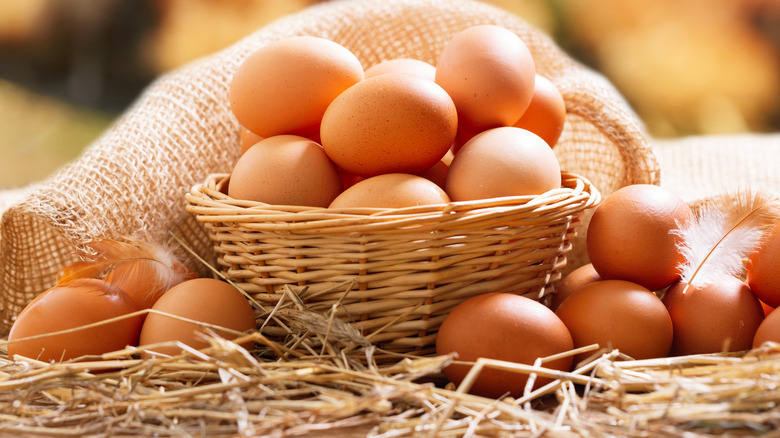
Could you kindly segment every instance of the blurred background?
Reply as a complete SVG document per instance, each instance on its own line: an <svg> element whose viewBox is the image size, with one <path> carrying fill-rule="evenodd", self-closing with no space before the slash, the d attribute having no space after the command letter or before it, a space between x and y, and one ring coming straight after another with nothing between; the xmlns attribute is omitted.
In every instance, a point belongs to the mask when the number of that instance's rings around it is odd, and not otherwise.
<svg viewBox="0 0 780 438"><path fill-rule="evenodd" d="M156 76L227 46L272 20L319 2L309 0L4 0L0 1L0 189L19 187L42 179L76 157L124 111ZM568 54L608 77L630 103L655 138L670 138L690 135L780 131L780 0L586 0L485 0L514 13L551 35Z"/></svg>

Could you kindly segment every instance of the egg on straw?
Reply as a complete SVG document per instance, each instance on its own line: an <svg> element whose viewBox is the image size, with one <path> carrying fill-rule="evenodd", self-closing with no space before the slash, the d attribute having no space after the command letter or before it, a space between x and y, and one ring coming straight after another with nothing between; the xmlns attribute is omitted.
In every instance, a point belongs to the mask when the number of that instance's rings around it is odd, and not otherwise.
<svg viewBox="0 0 780 438"><path fill-rule="evenodd" d="M780 202L764 193L743 190L732 194L727 194L704 203L699 210L697 219L677 230L681 239L680 248L685 260L677 266L682 278L664 293L663 300L672 318L674 328L673 355L682 355L746 350L751 347L754 334L764 317L764 312L758 299L740 278L744 272L746 259L759 243L769 228L780 219Z"/></svg>

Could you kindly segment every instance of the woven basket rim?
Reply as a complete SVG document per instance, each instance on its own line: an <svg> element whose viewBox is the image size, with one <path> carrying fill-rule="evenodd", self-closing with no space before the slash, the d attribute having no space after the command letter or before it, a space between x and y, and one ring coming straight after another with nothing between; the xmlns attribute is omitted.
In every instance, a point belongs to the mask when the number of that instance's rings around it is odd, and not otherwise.
<svg viewBox="0 0 780 438"><path fill-rule="evenodd" d="M389 222L397 223L444 216L455 213L514 212L536 213L547 218L570 215L597 205L601 199L600 191L586 178L570 172L561 172L562 186L540 195L526 196L514 196L413 207L397 208L354 208L332 209L323 207L275 205L254 201L234 199L220 190L220 185L229 179L230 175L226 173L210 174L203 183L196 184L186 196L188 212L195 214L199 222L231 222L290 230L318 227L356 225Z"/></svg>

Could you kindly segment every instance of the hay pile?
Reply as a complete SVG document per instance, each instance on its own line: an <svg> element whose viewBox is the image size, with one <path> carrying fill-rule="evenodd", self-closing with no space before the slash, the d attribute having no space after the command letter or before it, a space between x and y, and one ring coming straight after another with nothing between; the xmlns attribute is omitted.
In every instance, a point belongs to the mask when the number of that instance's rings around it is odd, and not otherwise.
<svg viewBox="0 0 780 438"><path fill-rule="evenodd" d="M516 372L554 377L555 381L520 398L494 400L467 394L468 378L459 389L446 382L441 371L454 357L402 357L377 365L381 351L347 325L308 310L291 300L270 312L269 317L289 330L287 337L272 340L257 331L231 342L217 336L214 331L204 328L211 346L198 352L180 343L181 355L169 357L150 352L156 346L134 347L77 362L49 364L27 359L10 360L4 347L0 353L0 432L4 435L45 436L362 436L388 437L437 436L693 436L766 433L780 427L780 345L768 345L740 355L702 355L642 361L625 360L618 351L593 351L593 359L569 374L544 368L542 359L532 367L488 360L478 366L499 366ZM250 352L237 345L250 338L256 345Z"/></svg>

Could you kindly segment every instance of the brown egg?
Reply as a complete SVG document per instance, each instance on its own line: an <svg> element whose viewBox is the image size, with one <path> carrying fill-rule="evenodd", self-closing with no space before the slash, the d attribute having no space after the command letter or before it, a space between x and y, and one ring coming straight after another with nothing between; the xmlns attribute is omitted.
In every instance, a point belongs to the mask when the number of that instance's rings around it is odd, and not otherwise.
<svg viewBox="0 0 780 438"><path fill-rule="evenodd" d="M198 277L194 272L180 262L168 259L136 258L118 263L103 279L127 293L137 305L139 309L150 309L160 296L171 287L184 281Z"/></svg>
<svg viewBox="0 0 780 438"><path fill-rule="evenodd" d="M267 138L254 145L241 156L233 168L228 189L229 196L238 199L257 201L269 204L326 207L343 189L341 176L338 169L330 160L321 146L313 141L303 137L290 135L280 135Z"/></svg>
<svg viewBox="0 0 780 438"><path fill-rule="evenodd" d="M346 189L350 187L360 181L366 178L352 173L343 169L338 169L342 180L343 188Z"/></svg>
<svg viewBox="0 0 780 438"><path fill-rule="evenodd" d="M450 40L442 51L436 66L436 81L451 95L457 109L461 126L468 131L475 132L501 126L511 126L524 114L530 103L534 92L535 68L533 57L527 47L519 36L507 29L496 25L477 25L460 32Z"/></svg>
<svg viewBox="0 0 780 438"><path fill-rule="evenodd" d="M482 357L529 365L533 365L537 358L542 358L571 350L573 346L571 335L564 324L550 309L538 302L521 296L504 293L488 293L469 298L456 306L441 324L436 341L436 352L439 356L456 352L458 361L474 361ZM517 397L523 394L528 378L527 374L486 367L480 373L470 392L482 396L496 398L506 394ZM472 365L452 364L443 369L447 378L457 385L461 384ZM545 368L566 371L571 367L571 356L542 364ZM538 377L534 385L535 389L549 382L549 378Z"/></svg>
<svg viewBox="0 0 780 438"><path fill-rule="evenodd" d="M602 280L591 264L589 263L575 269L563 278L560 283L556 286L550 305L553 310L556 310L565 299L572 294L586 285L594 282Z"/></svg>
<svg viewBox="0 0 780 438"><path fill-rule="evenodd" d="M446 92L434 82L412 74L388 73L367 79L351 87L336 98L328 108L322 120L321 133L322 144L329 157L340 167L355 174L368 177L386 173L415 173L431 167L443 157L452 145L457 127L457 114L452 100Z"/></svg>
<svg viewBox="0 0 780 438"><path fill-rule="evenodd" d="M242 127L240 134L240 148L241 154L245 153L249 148L264 138L252 132L247 129Z"/></svg>
<svg viewBox="0 0 780 438"><path fill-rule="evenodd" d="M674 326L674 342L671 353L675 355L684 355L706 353L717 353L725 351L738 351L749 349L752 345L755 334L764 317L764 312L758 299L744 282L734 277L726 276L715 283L707 285L692 284L686 289L686 283L677 283L668 289L663 296L663 301L671 315Z"/></svg>
<svg viewBox="0 0 780 438"><path fill-rule="evenodd" d="M554 147L557 143L560 137L564 127L566 111L564 99L557 87L551 81L545 77L537 74L536 76L533 97L527 109L523 115L513 126L526 129L538 135L547 142L550 147Z"/></svg>
<svg viewBox="0 0 780 438"><path fill-rule="evenodd" d="M435 183L421 176L406 174L395 173L375 176L362 180L345 190L330 204L331 209L357 207L390 208L399 208L435 204L448 204L450 200L446 193Z"/></svg>
<svg viewBox="0 0 780 438"><path fill-rule="evenodd" d="M773 307L772 307L761 301L762 308L764 312L764 315L767 316L773 311L777 308Z"/></svg>
<svg viewBox="0 0 780 438"><path fill-rule="evenodd" d="M780 267L780 222L770 230L757 249L753 251L748 260L746 271L747 283L758 298L769 306L774 307L780 306Z"/></svg>
<svg viewBox="0 0 780 438"><path fill-rule="evenodd" d="M752 346L755 348L760 346L764 343L770 341L776 343L780 343L780 311L773 311L766 315L766 316L759 326L754 336Z"/></svg>
<svg viewBox="0 0 780 438"><path fill-rule="evenodd" d="M568 328L574 341L575 349L596 343L603 348L614 348L636 359L658 358L667 356L672 345L673 333L672 321L668 312L659 298L649 290L637 284L620 280L603 280L586 285L569 296L555 311L558 316ZM583 354L574 360L583 360Z"/></svg>
<svg viewBox="0 0 780 438"><path fill-rule="evenodd" d="M693 213L686 203L673 192L655 185L638 184L623 187L612 193L595 209L587 230L587 248L591 263L602 278L632 281L654 291L662 289L679 279L678 265L684 260L678 246L681 240L673 231L679 229L679 225L693 220Z"/></svg>
<svg viewBox="0 0 780 438"><path fill-rule="evenodd" d="M431 167L420 172L417 172L416 175L421 176L435 183L444 190L446 183L446 179L449 168L448 164L442 159Z"/></svg>
<svg viewBox="0 0 780 438"><path fill-rule="evenodd" d="M51 288L37 297L24 308L14 323L8 336L8 357L18 355L43 361L53 361L57 362L79 358L86 355L99 355L137 344L142 322L141 315L119 319L110 323L67 333L49 336L18 342L13 342L24 338L76 328L129 314L139 310L133 300L122 290L102 280L82 278Z"/></svg>
<svg viewBox="0 0 780 438"><path fill-rule="evenodd" d="M267 137L282 134L295 134L308 136L318 131L321 119L328 105L346 89L364 79L364 71L360 62L348 49L330 40L308 36L296 36L285 38L269 43L247 57L238 68L229 86L229 98L231 109L241 125L260 136Z"/></svg>
<svg viewBox="0 0 780 438"><path fill-rule="evenodd" d="M225 282L210 278L199 278L186 281L170 289L154 304L153 310L243 333L257 328L253 310L249 302L236 288ZM202 332L197 324L158 313L149 313L141 329L139 345L143 346L172 341L179 341L195 349L201 349L209 345L197 332ZM164 354L174 355L180 352L177 347L155 347L153 351ZM214 328L210 328L225 339L235 339L238 335ZM251 344L245 344L244 348L250 348Z"/></svg>
<svg viewBox="0 0 780 438"><path fill-rule="evenodd" d="M365 70L365 77L368 78L388 73L407 73L417 75L432 81L435 80L435 66L424 61L410 58L397 58L383 61Z"/></svg>
<svg viewBox="0 0 780 438"><path fill-rule="evenodd" d="M560 166L553 151L540 137L524 129L512 127L503 127L487 130L473 137L456 153L449 168L446 184L446 191L453 201L464 201L508 196L538 195L561 186Z"/></svg>
<svg viewBox="0 0 780 438"><path fill-rule="evenodd" d="M460 127L459 127L453 144L451 148L453 155L457 154L460 149L470 140L477 134L482 131L476 132L467 131Z"/></svg>

